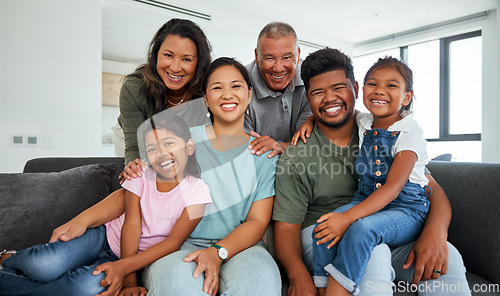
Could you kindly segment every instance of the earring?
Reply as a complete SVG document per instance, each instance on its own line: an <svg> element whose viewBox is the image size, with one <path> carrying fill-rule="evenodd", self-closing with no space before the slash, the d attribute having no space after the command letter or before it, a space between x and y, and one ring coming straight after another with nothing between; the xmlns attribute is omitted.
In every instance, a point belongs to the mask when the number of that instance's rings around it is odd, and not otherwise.
<svg viewBox="0 0 500 296"><path fill-rule="evenodd" d="M206 116L209 117L210 117L210 112L207 112Z"/></svg>
<svg viewBox="0 0 500 296"><path fill-rule="evenodd" d="M246 110L246 115L250 116L249 115L249 109Z"/></svg>

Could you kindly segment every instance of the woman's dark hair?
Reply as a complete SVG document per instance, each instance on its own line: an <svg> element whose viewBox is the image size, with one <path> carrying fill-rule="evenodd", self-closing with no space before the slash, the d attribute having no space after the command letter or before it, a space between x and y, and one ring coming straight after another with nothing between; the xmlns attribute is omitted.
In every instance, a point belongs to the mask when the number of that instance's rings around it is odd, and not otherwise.
<svg viewBox="0 0 500 296"><path fill-rule="evenodd" d="M134 73L129 74L127 77L136 77L144 80L144 92L148 101L151 101L154 105L157 113L167 108L166 103L166 98L168 94L168 89L159 75L157 71L157 61L159 49L168 35L177 35L183 38L188 38L196 45L198 61L194 76L188 84L188 90L192 92L194 97L200 97L202 93L202 84L203 78L211 60L211 46L205 34L197 24L189 20L173 18L166 23L158 30L150 43L146 64L139 66Z"/></svg>
<svg viewBox="0 0 500 296"><path fill-rule="evenodd" d="M310 79L327 72L338 70L344 71L346 78L348 78L354 87L355 81L352 62L347 55L336 49L328 48L329 47L315 51L308 56L303 62L301 68L301 78L303 81L307 92L310 86Z"/></svg>
<svg viewBox="0 0 500 296"><path fill-rule="evenodd" d="M403 62L391 56L387 56L383 58L379 58L377 62L373 65L370 68L367 72L364 78L363 84L365 85L370 75L375 71L380 69L385 68L391 67L397 70L403 78L405 82L405 91L408 92L413 91L413 74L411 68ZM401 107L400 114L404 111L410 111L413 101L414 96L413 95L408 105Z"/></svg>
<svg viewBox="0 0 500 296"><path fill-rule="evenodd" d="M184 120L178 115L166 115L163 113L159 113L142 123L138 130L138 142L141 159L148 160L145 144L145 138L147 133L154 130L165 129L171 132L176 136L180 138L187 143L192 137L188 126ZM185 169L185 173L195 177L200 177L200 173L201 171L199 165L196 160L196 148L194 152L188 159L187 164Z"/></svg>
<svg viewBox="0 0 500 296"><path fill-rule="evenodd" d="M207 94L208 81L211 75L219 68L223 66L232 66L236 68L240 73L247 84L249 89L253 88L252 87L252 83L248 72L244 66L234 58L226 57L220 57L213 61L209 66L206 72L206 76L204 78L202 85L202 94L205 95ZM209 109L210 117L213 124L213 115Z"/></svg>

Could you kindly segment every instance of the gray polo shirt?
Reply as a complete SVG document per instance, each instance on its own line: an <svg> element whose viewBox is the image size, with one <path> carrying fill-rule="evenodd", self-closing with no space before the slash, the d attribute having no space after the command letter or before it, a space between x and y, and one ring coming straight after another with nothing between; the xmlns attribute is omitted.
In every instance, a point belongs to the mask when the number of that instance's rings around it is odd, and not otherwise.
<svg viewBox="0 0 500 296"><path fill-rule="evenodd" d="M245 119L245 131L254 131L261 135L267 135L279 142L289 142L294 134L302 125L307 118L312 115L308 101L305 95L305 87L300 77L300 68L302 60L297 67L297 70L292 80L283 93L270 90L261 76L257 65L254 61L246 66L253 84L253 89L252 98Z"/></svg>

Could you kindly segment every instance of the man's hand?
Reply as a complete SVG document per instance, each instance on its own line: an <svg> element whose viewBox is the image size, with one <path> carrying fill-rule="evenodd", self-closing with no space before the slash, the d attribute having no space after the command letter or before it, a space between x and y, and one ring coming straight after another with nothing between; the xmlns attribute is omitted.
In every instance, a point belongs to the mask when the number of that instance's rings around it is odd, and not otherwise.
<svg viewBox="0 0 500 296"><path fill-rule="evenodd" d="M54 230L49 242L53 242L59 240L66 242L74 238L79 237L84 234L87 229L88 228L84 225L79 223L76 221L72 220L60 226Z"/></svg>
<svg viewBox="0 0 500 296"><path fill-rule="evenodd" d="M273 150L268 154L268 158L271 158L277 155L281 155L286 147L288 143L279 143L275 141L275 140L268 136L261 136L252 130L249 134L255 138L257 138L250 143L249 148L252 154L261 155L265 153L270 150Z"/></svg>
<svg viewBox="0 0 500 296"><path fill-rule="evenodd" d="M405 269L409 269L414 262L415 266L413 275L412 284L417 284L421 281L425 281L431 279L438 279L442 275L446 274L448 269L448 247L446 238L442 238L437 234L432 234L428 232L422 232L422 234L411 249L408 257L403 267ZM440 271L440 273L434 273L435 270Z"/></svg>
<svg viewBox="0 0 500 296"><path fill-rule="evenodd" d="M292 277L289 278L290 284L288 291L288 296L318 296L318 291L314 284L310 275L307 271L303 274Z"/></svg>

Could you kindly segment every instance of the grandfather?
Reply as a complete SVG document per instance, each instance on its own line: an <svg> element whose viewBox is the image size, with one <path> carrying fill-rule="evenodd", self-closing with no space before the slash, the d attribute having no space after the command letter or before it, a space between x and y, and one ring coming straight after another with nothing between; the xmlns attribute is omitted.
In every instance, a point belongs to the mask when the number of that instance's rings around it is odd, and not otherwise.
<svg viewBox="0 0 500 296"><path fill-rule="evenodd" d="M272 157L283 152L298 129L311 114L309 104L305 95L305 88L300 76L300 48L295 30L288 24L280 22L273 22L266 25L259 34L255 51L255 61L250 63L246 67L250 74L253 85L252 99L248 108L245 120L245 130L257 138L250 145L254 154L261 155L269 150L273 150L267 157Z"/></svg>

